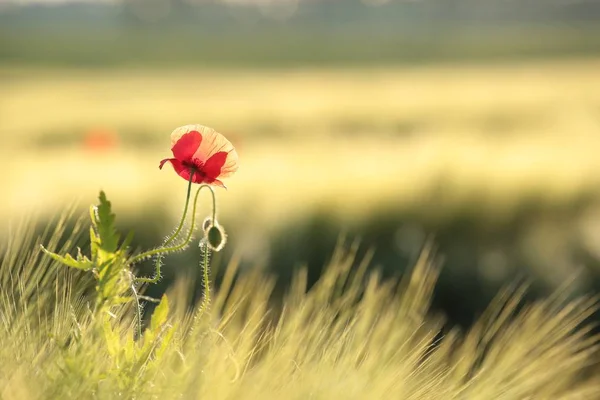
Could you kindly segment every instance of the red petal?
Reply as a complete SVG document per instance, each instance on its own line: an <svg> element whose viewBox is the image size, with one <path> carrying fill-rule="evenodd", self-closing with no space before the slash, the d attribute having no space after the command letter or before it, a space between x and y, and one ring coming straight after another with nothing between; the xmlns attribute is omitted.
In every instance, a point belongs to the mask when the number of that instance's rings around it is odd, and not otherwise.
<svg viewBox="0 0 600 400"><path fill-rule="evenodd" d="M220 176L221 178L225 178L230 176L238 170L238 156L236 151L237 150L233 149L228 152L227 160L225 164L221 169Z"/></svg>
<svg viewBox="0 0 600 400"><path fill-rule="evenodd" d="M197 124L183 126L176 129L171 133L171 146L173 146L185 135L191 132L199 132L202 138L199 146L192 159L187 159L187 161L197 160L204 163L215 154L218 152L227 152L228 154L226 162L221 168L219 175L220 178L225 178L234 174L238 169L238 156L232 144L221 134L209 127Z"/></svg>
<svg viewBox="0 0 600 400"><path fill-rule="evenodd" d="M191 172L189 167L184 165L180 160L174 159L162 160L165 161L170 161L176 173L181 177L187 181L189 181L190 177L190 172ZM195 172L192 182L200 184L206 181L200 174L196 173ZM164 164L162 161L160 165Z"/></svg>
<svg viewBox="0 0 600 400"><path fill-rule="evenodd" d="M213 128L198 126L202 135L203 140L195 155L196 158L204 162L214 155L219 152L230 152L234 149L232 144L221 134L215 131Z"/></svg>
<svg viewBox="0 0 600 400"><path fill-rule="evenodd" d="M226 185L221 181L217 179L215 179L211 184L216 186L221 187L225 189L227 189Z"/></svg>
<svg viewBox="0 0 600 400"><path fill-rule="evenodd" d="M222 168L225 164L227 160L228 152L218 152L213 155L207 160L202 168L202 170L208 179L209 180L216 180L219 176L221 172Z"/></svg>
<svg viewBox="0 0 600 400"><path fill-rule="evenodd" d="M175 159L165 159L161 160L159 165L159 169L162 169L165 163L169 161L172 162L177 160Z"/></svg>
<svg viewBox="0 0 600 400"><path fill-rule="evenodd" d="M185 160L191 160L194 154L198 149L201 144L202 140L201 134L197 131L191 131L181 136L173 146L172 149L173 154L176 159L184 161Z"/></svg>

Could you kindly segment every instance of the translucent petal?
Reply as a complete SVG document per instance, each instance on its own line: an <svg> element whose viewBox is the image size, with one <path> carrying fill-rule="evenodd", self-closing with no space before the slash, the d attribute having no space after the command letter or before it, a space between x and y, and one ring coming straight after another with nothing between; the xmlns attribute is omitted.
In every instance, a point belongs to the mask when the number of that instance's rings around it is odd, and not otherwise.
<svg viewBox="0 0 600 400"><path fill-rule="evenodd" d="M172 145L172 150L174 157L180 160L185 161L192 160L193 156L198 150L201 145L203 139L200 133L196 131L190 131L180 136L178 140Z"/></svg>

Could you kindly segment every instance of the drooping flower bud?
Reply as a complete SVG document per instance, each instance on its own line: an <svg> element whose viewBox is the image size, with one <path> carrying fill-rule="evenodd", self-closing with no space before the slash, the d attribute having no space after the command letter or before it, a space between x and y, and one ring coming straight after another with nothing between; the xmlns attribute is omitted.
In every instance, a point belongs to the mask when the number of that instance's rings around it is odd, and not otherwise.
<svg viewBox="0 0 600 400"><path fill-rule="evenodd" d="M211 226L213 225L212 220L212 219L210 216L205 218L202 224L202 231L206 233Z"/></svg>
<svg viewBox="0 0 600 400"><path fill-rule="evenodd" d="M223 228L217 221L213 221L211 217L207 217L203 222L202 227L204 232L204 236L201 242L202 242L211 250L217 252L223 249L225 245L227 240L227 236Z"/></svg>

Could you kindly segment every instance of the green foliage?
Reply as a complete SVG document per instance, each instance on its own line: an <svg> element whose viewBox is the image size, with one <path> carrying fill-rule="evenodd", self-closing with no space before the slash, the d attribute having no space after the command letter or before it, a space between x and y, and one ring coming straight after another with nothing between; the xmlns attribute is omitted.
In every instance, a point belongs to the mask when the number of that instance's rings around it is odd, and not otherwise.
<svg viewBox="0 0 600 400"><path fill-rule="evenodd" d="M141 307L134 282L133 274L129 269L131 262L128 252L133 236L131 232L119 246L120 235L115 228L115 217L105 193L101 191L99 197L99 204L90 208L90 259L82 255L79 248L76 259L69 255L61 256L43 247L43 252L59 263L75 269L92 272L96 280L96 303L88 328L77 336L81 341L79 348L71 349L64 355L63 364L61 369L64 375L75 381L86 379L99 382L109 379L120 390L132 396L146 384L143 372L152 369L154 361L163 353L173 337L175 329L167 324L169 305L165 294L152 315L150 325L141 336ZM122 307L136 299L139 339L135 342L133 334L123 335L119 327L119 321L126 317L127 308ZM102 338L102 346L97 351L105 351L111 365L101 371L97 371L97 365L87 352L81 350L94 338ZM130 291L134 296L125 295Z"/></svg>
<svg viewBox="0 0 600 400"><path fill-rule="evenodd" d="M48 250L42 246L42 250L53 259L69 267L92 272L97 280L96 290L97 294L97 307L104 308L109 308L113 305L131 301L132 298L124 295L131 288L131 279L127 261L129 246L133 238L133 233L130 233L119 247L120 236L115 227L115 214L112 213L111 204L107 199L105 193L101 191L99 197L99 205L90 207L90 237L91 259L81 254L82 250L78 249L77 259L69 255L61 256Z"/></svg>
<svg viewBox="0 0 600 400"><path fill-rule="evenodd" d="M107 199L105 194L102 190L99 197L100 205L91 207L90 211L92 226L90 236L92 247L92 256L98 259L101 263L106 259L110 259L117 252L119 237L114 224L115 220L115 216L111 210L111 204Z"/></svg>
<svg viewBox="0 0 600 400"><path fill-rule="evenodd" d="M570 300L566 287L546 299L523 304L524 287L519 286L502 291L476 325L467 332L444 329L444 319L429 310L439 270L428 247L414 267L400 282L382 280L378 272L367 273L369 257L356 264L356 247L339 246L317 284L308 289L306 269L297 272L291 287L278 308L271 303L274 280L256 269L242 274L235 263L229 265L208 309L204 298L189 311L190 279L183 278L161 299L141 336L133 333L138 307L132 302L118 304L113 295L110 313L90 309L80 287L80 276L92 275L78 267L59 269L58 257L31 258L31 245L27 240L13 241L3 254L21 254L2 262L0 280L4 285L0 297L0 398L13 399L262 399L363 399L386 398L449 400L454 399L591 399L600 397L600 381L591 366L598 366L598 337L590 334L587 319L596 308L596 299L585 297ZM124 245L119 245L109 204L102 195L92 223L95 243L91 258L92 270L100 270L99 259L122 263ZM59 249L53 238L45 249L48 255L71 250L69 246Z"/></svg>
<svg viewBox="0 0 600 400"><path fill-rule="evenodd" d="M163 295L161 301L154 311L151 320L151 325L150 329L155 332L159 330L161 326L165 323L167 318L169 306L168 305L168 300L166 296L167 295Z"/></svg>
<svg viewBox="0 0 600 400"><path fill-rule="evenodd" d="M167 324L167 317L169 310L167 299L164 295L159 305L155 310L151 318L151 325L145 331L143 337L136 342L131 334L122 335L112 324L110 320L106 319L103 327L108 355L112 365L107 371L107 376L118 388L132 394L143 392L146 385L150 384L149 377L157 373L163 353L171 344L176 327Z"/></svg>
<svg viewBox="0 0 600 400"><path fill-rule="evenodd" d="M79 248L76 260L69 253L65 256L61 256L57 254L49 252L42 246L42 250L53 259L65 265L73 268L80 269L85 271L93 269L94 264L88 258L82 255Z"/></svg>

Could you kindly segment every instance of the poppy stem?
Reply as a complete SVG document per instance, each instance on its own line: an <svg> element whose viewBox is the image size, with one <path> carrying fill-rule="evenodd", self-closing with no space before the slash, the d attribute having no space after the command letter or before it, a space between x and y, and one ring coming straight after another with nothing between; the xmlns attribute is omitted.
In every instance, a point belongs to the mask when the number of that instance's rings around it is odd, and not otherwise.
<svg viewBox="0 0 600 400"><path fill-rule="evenodd" d="M130 262L130 264L134 264L142 260L155 254L160 254L155 252L155 250L159 250L173 241L178 235L183 227L189 205L189 201L191 192L192 181L193 182L194 171L192 169L188 183L186 199L183 214L179 224L174 233L170 237L165 240L160 248L151 250L140 254L133 258ZM194 216L192 222L192 229L193 231Z"/></svg>
<svg viewBox="0 0 600 400"><path fill-rule="evenodd" d="M173 241L177 237L181 231L183 227L184 223L187 213L191 191L192 184L195 171L192 169L190 173L190 177L189 179L186 198L183 214L178 227L171 237L166 240L163 244L163 247L167 245ZM194 214L193 218L196 216Z"/></svg>
<svg viewBox="0 0 600 400"><path fill-rule="evenodd" d="M142 311L139 299L138 293L135 286L135 283L132 283L131 288L131 289L136 305L137 328L138 338L142 338L142 317L141 313Z"/></svg>
<svg viewBox="0 0 600 400"><path fill-rule="evenodd" d="M201 260L200 265L202 269L202 276L203 296L201 304L199 311L202 312L208 311L211 302L210 283L209 267L210 249L207 242L201 242L200 245L202 256Z"/></svg>
<svg viewBox="0 0 600 400"><path fill-rule="evenodd" d="M140 254L131 260L130 265L149 257L158 256L155 265L155 272L153 277L138 277L133 279L137 282L148 283L157 283L161 277L161 268L160 255L173 252L184 249L190 243L195 227L195 220L197 205L197 201L200 193L203 188L207 188L211 193L213 205L213 218L216 218L216 196L213 188L208 185L203 185L198 188L194 197L192 209L192 218L190 228L185 240L179 244L169 247L165 247L168 241L160 247Z"/></svg>
<svg viewBox="0 0 600 400"><path fill-rule="evenodd" d="M211 300L210 285L209 264L210 252L210 248L208 244L208 234L206 230L204 239L200 242L200 246L202 254L201 266L202 270L203 278L203 290L204 288L203 298L200 310L207 311L210 305ZM213 206L212 211L212 224L216 224L216 197L214 191L210 188L211 190Z"/></svg>

